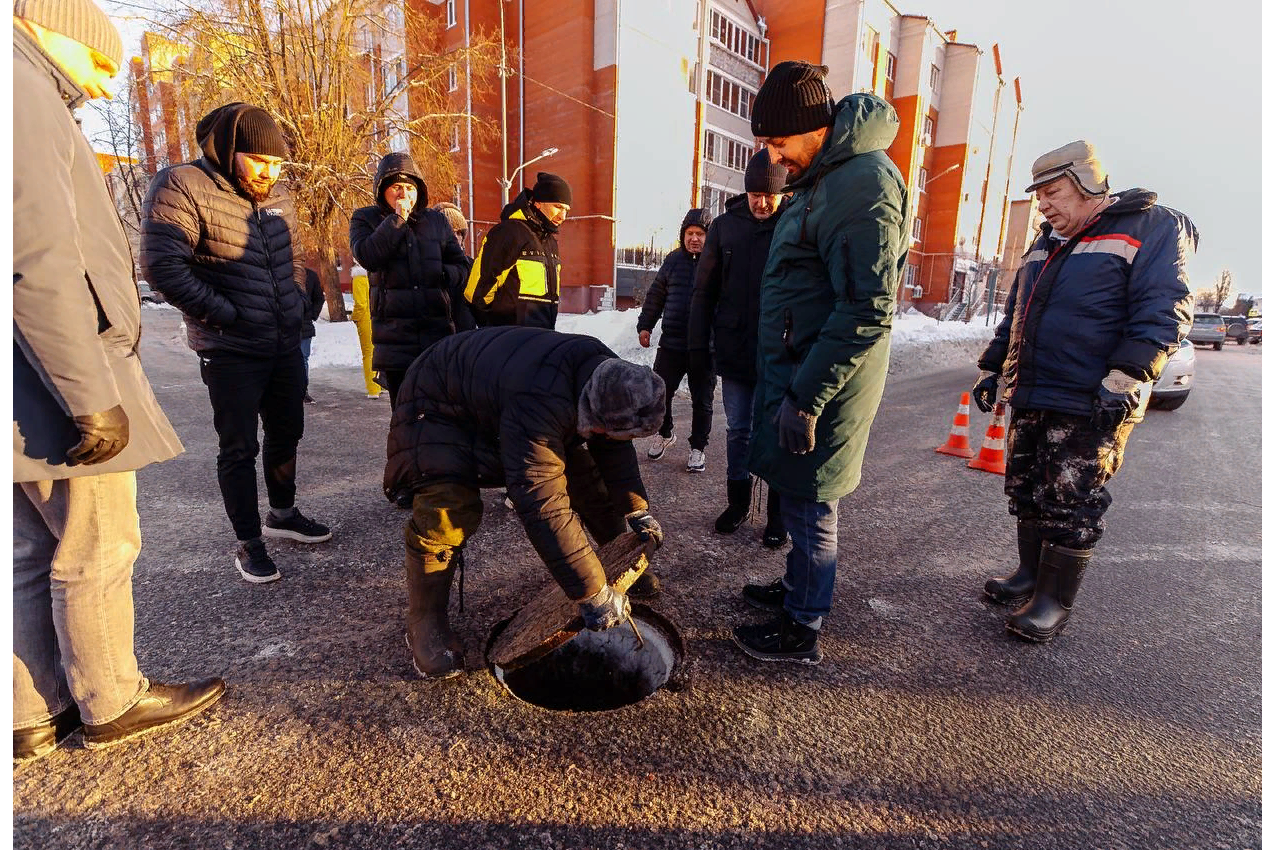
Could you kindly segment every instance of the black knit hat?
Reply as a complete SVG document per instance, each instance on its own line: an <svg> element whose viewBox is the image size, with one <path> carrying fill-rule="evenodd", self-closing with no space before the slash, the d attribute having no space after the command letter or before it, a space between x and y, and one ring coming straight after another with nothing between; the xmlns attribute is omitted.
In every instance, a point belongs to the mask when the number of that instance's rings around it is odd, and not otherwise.
<svg viewBox="0 0 1262 850"><path fill-rule="evenodd" d="M261 108L252 106L242 111L237 122L234 152L288 158L289 149L279 127L271 116Z"/></svg>
<svg viewBox="0 0 1262 850"><path fill-rule="evenodd" d="M564 179L556 175L545 172L539 172L531 195L533 201L541 203L559 203L568 206L572 206L572 194L570 186Z"/></svg>
<svg viewBox="0 0 1262 850"><path fill-rule="evenodd" d="M834 103L824 78L828 72L827 66L818 66L799 61L785 61L772 68L754 100L751 111L751 129L754 137L775 138L807 133L830 125L834 117Z"/></svg>
<svg viewBox="0 0 1262 850"><path fill-rule="evenodd" d="M116 68L122 67L123 47L119 32L105 12L90 0L14 0L14 16L23 19L76 41L98 52L113 62Z"/></svg>
<svg viewBox="0 0 1262 850"><path fill-rule="evenodd" d="M745 170L744 186L747 193L766 194L782 194L787 181L787 169L782 163L772 163L768 151L764 148L755 153L750 159Z"/></svg>

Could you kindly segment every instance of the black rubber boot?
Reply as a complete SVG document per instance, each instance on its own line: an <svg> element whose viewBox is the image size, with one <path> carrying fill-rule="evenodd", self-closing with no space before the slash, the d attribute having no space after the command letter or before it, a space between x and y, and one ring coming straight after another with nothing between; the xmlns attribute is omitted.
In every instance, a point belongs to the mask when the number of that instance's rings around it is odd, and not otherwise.
<svg viewBox="0 0 1262 850"><path fill-rule="evenodd" d="M985 582L983 593L986 600L1002 605L1019 605L1029 600L1033 592L1042 550L1042 538L1035 523L1019 522L1017 528L1017 536L1019 559L1019 564L1015 572L1006 578L990 578Z"/></svg>
<svg viewBox="0 0 1262 850"><path fill-rule="evenodd" d="M408 605L406 617L406 639L413 658L413 666L422 678L444 678L459 674L464 668L463 648L450 628L447 613L449 596L454 574L454 552L433 555L408 548L405 557L408 594Z"/></svg>
<svg viewBox="0 0 1262 850"><path fill-rule="evenodd" d="M1044 543L1032 599L1010 616L1006 627L1019 637L1034 642L1047 642L1062 631L1070 615L1092 550L1081 550Z"/></svg>
<svg viewBox="0 0 1262 850"><path fill-rule="evenodd" d="M762 544L766 547L775 549L783 546L789 540L784 524L781 509L779 494L773 489L768 488L767 495L767 523L762 536Z"/></svg>
<svg viewBox="0 0 1262 850"><path fill-rule="evenodd" d="M728 505L715 522L714 528L717 533L726 534L734 533L749 517L753 482L752 477L741 480L727 480L727 489Z"/></svg>

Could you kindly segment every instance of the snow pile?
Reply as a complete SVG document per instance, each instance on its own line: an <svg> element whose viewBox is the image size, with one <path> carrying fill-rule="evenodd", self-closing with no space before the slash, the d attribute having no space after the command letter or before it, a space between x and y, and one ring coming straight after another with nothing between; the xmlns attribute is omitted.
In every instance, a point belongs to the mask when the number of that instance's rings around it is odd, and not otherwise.
<svg viewBox="0 0 1262 850"><path fill-rule="evenodd" d="M914 375L974 364L993 335L998 316L993 317L988 326L981 316L970 322L941 322L912 310L895 318L892 336L891 375ZM625 310L583 314L562 314L558 320L557 331L595 336L621 357L631 362L652 365L661 326L654 330L651 348L640 347L636 327L639 310ZM350 322L331 323L322 318L317 322L310 363L312 368L361 366L359 344L355 325Z"/></svg>

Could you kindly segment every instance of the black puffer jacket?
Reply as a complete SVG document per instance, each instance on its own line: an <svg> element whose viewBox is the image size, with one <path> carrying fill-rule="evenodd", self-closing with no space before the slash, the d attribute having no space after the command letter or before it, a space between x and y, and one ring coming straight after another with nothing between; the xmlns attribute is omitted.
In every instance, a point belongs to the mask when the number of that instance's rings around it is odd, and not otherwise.
<svg viewBox="0 0 1262 850"><path fill-rule="evenodd" d="M569 498L575 470L583 471L583 444L596 464L586 463L586 473L598 476L619 516L648 508L633 443L597 435L585 441L577 431L578 396L598 364L617 355L598 340L539 328L489 328L444 339L419 356L407 373L391 423L385 481L387 492L429 480L461 481L484 487L506 486L531 541L559 585L575 600L592 595L606 579Z"/></svg>
<svg viewBox="0 0 1262 850"><path fill-rule="evenodd" d="M471 267L445 216L439 211L428 209L428 189L408 153L390 153L381 158L374 181L376 204L355 210L350 223L350 243L354 257L369 273L373 352L373 368L380 370L405 370L412 360L433 343L460 330L472 329L472 318L461 296ZM406 221L384 201L383 192L398 175L405 175L415 181L419 189L416 204Z"/></svg>
<svg viewBox="0 0 1262 850"><path fill-rule="evenodd" d="M304 269L306 278L306 299L304 305L304 317L300 335L303 340L315 337L315 322L319 317L325 302L325 298L319 276L314 268L307 265Z"/></svg>
<svg viewBox="0 0 1262 850"><path fill-rule="evenodd" d="M708 230L712 221L709 212L702 209L691 209L685 216L680 228L680 247L668 254L647 292L637 324L637 331L651 331L660 318L662 322L662 331L658 347L683 352L688 349L688 318L699 254L690 253L683 245L684 233L688 227L695 226Z"/></svg>
<svg viewBox="0 0 1262 850"><path fill-rule="evenodd" d="M772 236L779 218L779 211L761 222L751 214L746 195L742 194L727 201L726 212L715 218L707 234L707 239L699 260L689 316L688 347L689 351L704 351L713 344L715 371L721 377L752 384L756 382L756 359L758 335L759 293Z"/></svg>
<svg viewBox="0 0 1262 850"><path fill-rule="evenodd" d="M214 110L197 123L196 136L204 155L196 161L165 168L154 177L143 206L140 263L146 281L185 315L189 348L199 352L226 352L267 358L298 348L304 312L304 274L297 263L297 230L293 201L279 183L265 202L256 204L231 177L237 118L248 105L234 102Z"/></svg>
<svg viewBox="0 0 1262 850"><path fill-rule="evenodd" d="M556 237L558 228L545 218L533 204L531 189L526 189L501 211L501 221L488 232L479 249L464 293L479 327L516 325L554 329L559 311L560 262Z"/></svg>

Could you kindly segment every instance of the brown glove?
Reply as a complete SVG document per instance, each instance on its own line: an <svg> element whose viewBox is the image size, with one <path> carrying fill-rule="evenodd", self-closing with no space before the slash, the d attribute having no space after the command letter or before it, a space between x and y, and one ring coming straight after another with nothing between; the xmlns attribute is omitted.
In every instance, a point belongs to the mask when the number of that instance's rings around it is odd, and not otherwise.
<svg viewBox="0 0 1262 850"><path fill-rule="evenodd" d="M91 465L105 462L119 454L129 442L129 419L120 404L102 412L76 416L72 420L82 436L81 441L66 454L73 465Z"/></svg>

